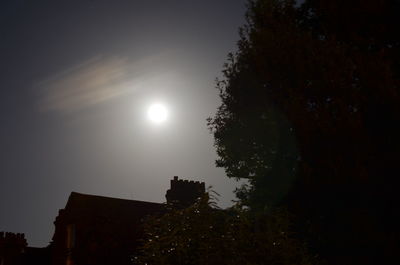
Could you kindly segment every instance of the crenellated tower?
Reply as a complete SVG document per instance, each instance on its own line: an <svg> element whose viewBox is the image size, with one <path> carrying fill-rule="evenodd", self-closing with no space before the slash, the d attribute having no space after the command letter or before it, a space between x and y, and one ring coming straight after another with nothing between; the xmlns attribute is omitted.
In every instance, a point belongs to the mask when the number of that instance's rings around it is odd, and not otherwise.
<svg viewBox="0 0 400 265"><path fill-rule="evenodd" d="M178 179L178 176L174 176L174 177L170 182L171 187L166 193L166 197L167 203L181 207L185 207L189 206L194 203L195 203L198 198L204 195L205 191L205 183L203 182Z"/></svg>

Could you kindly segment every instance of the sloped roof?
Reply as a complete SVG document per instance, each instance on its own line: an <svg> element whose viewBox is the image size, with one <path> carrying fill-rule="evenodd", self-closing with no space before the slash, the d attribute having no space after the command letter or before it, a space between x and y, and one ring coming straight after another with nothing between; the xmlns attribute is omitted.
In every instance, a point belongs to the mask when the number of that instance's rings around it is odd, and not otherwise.
<svg viewBox="0 0 400 265"><path fill-rule="evenodd" d="M144 201L122 199L93 195L84 194L75 192L72 192L69 197L68 201L63 212L72 218L77 218L91 216L110 218L116 218L128 220L136 219L137 220L147 215L159 213L165 211L165 205L161 203L148 202Z"/></svg>

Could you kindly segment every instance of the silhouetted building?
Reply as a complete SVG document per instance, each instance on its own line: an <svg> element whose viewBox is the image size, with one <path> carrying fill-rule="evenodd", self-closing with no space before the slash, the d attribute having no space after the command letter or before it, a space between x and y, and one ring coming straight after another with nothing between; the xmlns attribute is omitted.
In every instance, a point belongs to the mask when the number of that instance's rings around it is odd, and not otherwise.
<svg viewBox="0 0 400 265"><path fill-rule="evenodd" d="M22 265L51 265L51 246L47 246L49 247L40 248L34 247L26 247L24 252L22 256Z"/></svg>
<svg viewBox="0 0 400 265"><path fill-rule="evenodd" d="M0 232L0 265L18 265L22 264L22 256L27 246L27 242L25 238L24 234L17 234L8 232L4 233L5 232Z"/></svg>
<svg viewBox="0 0 400 265"><path fill-rule="evenodd" d="M143 225L147 216L162 215L171 207L181 208L189 206L205 193L205 183L185 180L179 180L176 175L171 182L171 187L166 193L167 204L105 197L72 192L64 209L60 209L55 221L55 230L52 243L47 248L40 248L28 247L24 234L6 233L0 231L0 265L82 265L124 265L131 264L131 259L135 255L143 237Z"/></svg>
<svg viewBox="0 0 400 265"><path fill-rule="evenodd" d="M130 264L129 256L133 254L139 243L138 240L142 238L141 221L145 216L164 212L164 204L130 200L104 197L100 196L89 195L72 192L64 209L60 210L55 222L55 232L53 238L53 265L92 264Z"/></svg>
<svg viewBox="0 0 400 265"><path fill-rule="evenodd" d="M52 263L50 262L51 252L50 247L42 248L28 247L24 234L18 233L0 232L0 265L49 265Z"/></svg>
<svg viewBox="0 0 400 265"><path fill-rule="evenodd" d="M194 203L200 197L205 193L205 183L197 181L179 180L177 176L174 176L174 179L170 181L170 189L166 193L166 199L168 204L175 205L179 207L186 207Z"/></svg>
<svg viewBox="0 0 400 265"><path fill-rule="evenodd" d="M166 204L113 198L78 193L72 192L64 209L60 209L55 221L55 231L51 245L52 250L52 265L77 265L82 264L89 265L94 264L98 265L105 264L121 265L130 264L143 236L143 222L147 216L161 214L167 211ZM166 197L168 203L179 207L188 206L196 201L205 191L205 184L198 182L178 180L178 176L171 180L171 188L167 192Z"/></svg>

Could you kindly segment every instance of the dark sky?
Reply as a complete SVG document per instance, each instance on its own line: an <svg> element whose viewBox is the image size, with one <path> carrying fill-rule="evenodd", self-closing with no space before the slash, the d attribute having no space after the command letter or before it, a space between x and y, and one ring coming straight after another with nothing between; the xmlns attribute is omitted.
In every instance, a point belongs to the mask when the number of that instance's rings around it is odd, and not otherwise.
<svg viewBox="0 0 400 265"><path fill-rule="evenodd" d="M219 76L228 52L234 51L238 37L238 27L244 23L245 0L180 1L164 0L94 0L36 1L9 0L0 3L0 123L0 231L21 232L26 234L30 246L46 246L51 239L54 218L64 206L71 191L145 201L164 202L170 179L175 175L205 182L221 194L220 206L228 206L233 198L234 181L227 179L223 170L215 167L216 156L212 136L207 130L206 119L215 113L219 100L214 80ZM161 125L151 124L146 117L147 109L152 102L162 102L169 108L169 119Z"/></svg>

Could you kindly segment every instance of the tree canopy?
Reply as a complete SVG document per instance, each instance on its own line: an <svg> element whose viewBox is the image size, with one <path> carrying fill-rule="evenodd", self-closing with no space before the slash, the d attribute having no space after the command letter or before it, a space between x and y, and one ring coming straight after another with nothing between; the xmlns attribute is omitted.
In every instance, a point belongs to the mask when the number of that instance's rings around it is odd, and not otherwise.
<svg viewBox="0 0 400 265"><path fill-rule="evenodd" d="M207 194L196 203L185 209L171 211L162 217L154 218L148 221L145 229L146 237L140 254L134 258L135 264L142 264L211 265L216 264L220 265L269 264L288 264L310 265L314 259L309 255L305 246L302 242L291 235L291 224L286 212L281 210L267 215L261 214L255 216L240 208L234 208L227 210L221 210L214 207Z"/></svg>
<svg viewBox="0 0 400 265"><path fill-rule="evenodd" d="M322 1L306 0L302 5L290 0L248 0L247 24L241 28L241 37L238 43L238 51L230 55L223 71L224 78L217 83L222 103L214 117L208 121L214 135L218 156L217 166L224 167L229 177L249 179L249 184L236 192L242 203L254 209L262 210L279 203L288 205L297 216L304 235L318 250L332 260L336 257L336 262L351 252L356 262L382 262L383 251L387 257L395 255L394 238L399 235L395 217L396 201L395 173L400 162L400 146L399 55L400 47L398 23L400 5L398 0L366 1ZM369 250L369 258L365 259L365 250Z"/></svg>

